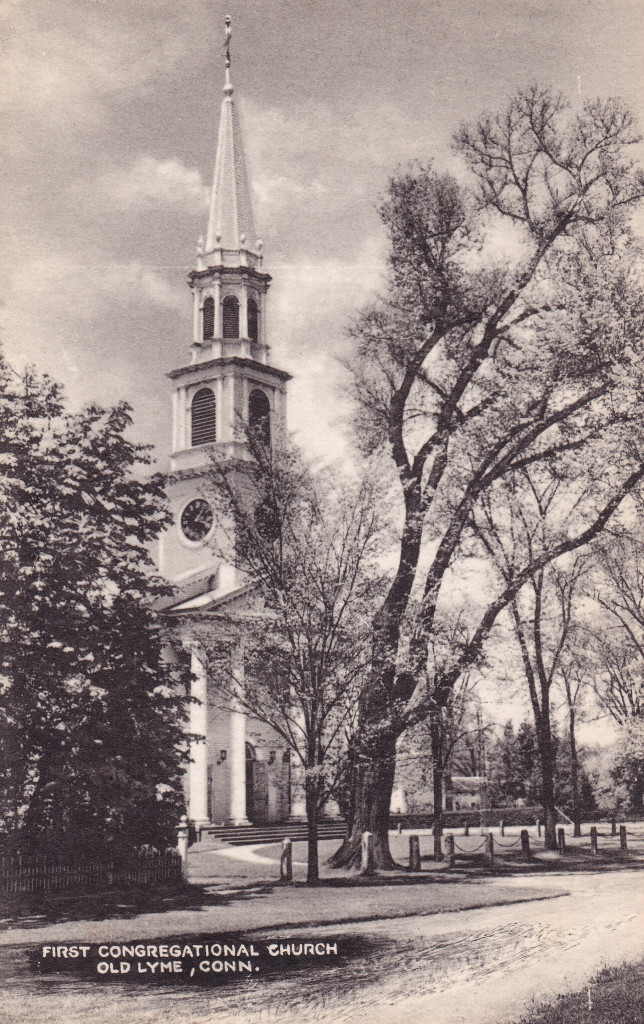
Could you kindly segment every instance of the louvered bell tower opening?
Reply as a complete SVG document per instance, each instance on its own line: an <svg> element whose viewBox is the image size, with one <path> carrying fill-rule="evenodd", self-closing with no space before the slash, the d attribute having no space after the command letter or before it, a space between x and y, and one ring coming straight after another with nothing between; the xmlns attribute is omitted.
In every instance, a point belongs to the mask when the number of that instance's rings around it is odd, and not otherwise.
<svg viewBox="0 0 644 1024"><path fill-rule="evenodd" d="M192 447L216 441L216 403L213 391L209 388L203 388L196 393L192 401L191 436Z"/></svg>

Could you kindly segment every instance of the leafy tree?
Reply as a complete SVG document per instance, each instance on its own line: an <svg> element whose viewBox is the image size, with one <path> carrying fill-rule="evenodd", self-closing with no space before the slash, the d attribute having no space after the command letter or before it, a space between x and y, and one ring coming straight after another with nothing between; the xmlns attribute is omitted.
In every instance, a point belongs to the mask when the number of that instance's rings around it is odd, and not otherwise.
<svg viewBox="0 0 644 1024"><path fill-rule="evenodd" d="M636 718L629 721L621 727L619 738L611 753L610 773L617 786L618 791L622 787L628 795L628 801L629 809L640 815L644 810L644 719Z"/></svg>
<svg viewBox="0 0 644 1024"><path fill-rule="evenodd" d="M186 674L168 661L152 603L165 589L153 573L148 546L169 522L161 476L136 477L134 468L149 461L147 448L130 442L125 435L131 417L124 403L106 411L94 405L77 414L66 412L58 386L30 371L18 378L4 362L0 366L0 682L3 840L13 848L87 851L126 850L149 844L162 848L171 843L183 805L181 780L185 741L182 726Z"/></svg>
<svg viewBox="0 0 644 1024"><path fill-rule="evenodd" d="M403 508L398 563L392 584L373 621L371 674L360 704L360 766L355 779L353 831L333 863L357 864L362 830L374 832L376 863L389 868L388 819L397 737L406 728L436 622L452 582L455 563L467 545L473 510L493 484L525 467L571 458L603 469L595 475L592 498L566 537L518 567L513 579L496 591L489 589L468 634L432 687L433 699L446 702L456 680L478 660L499 613L513 600L526 582L552 560L591 541L643 476L641 433L642 359L639 347L644 307L626 213L644 194L643 174L634 168L628 150L640 140L631 115L617 100L590 102L574 117L560 96L534 86L516 96L504 111L460 130L455 143L470 172L470 184L424 166L394 176L379 210L390 236L389 287L379 300L363 312L353 329L354 351L351 367L360 445L365 453L381 449L390 452ZM421 607L411 639L405 635L407 608L414 594Z"/></svg>
<svg viewBox="0 0 644 1024"><path fill-rule="evenodd" d="M404 780L408 789L431 787L433 800L433 822L434 860L442 860L443 806L446 779L466 760L465 774L480 774L479 754L484 728L474 710L476 702L475 689L478 679L464 675L458 682L446 704L432 704L431 693L425 699L429 709L427 714L403 735L397 757L397 777Z"/></svg>
<svg viewBox="0 0 644 1024"><path fill-rule="evenodd" d="M581 693L581 659L579 603L583 596L583 582L588 569L588 555L581 553L545 565L534 574L510 602L507 612L520 653L524 676L534 716L541 768L541 801L543 806L546 846L556 849L555 750L552 720L554 694L558 683L563 683L568 711L573 789L576 782L577 761L576 756L575 717ZM496 483L483 497L472 517L475 532L505 586L510 584L519 568L563 542L574 519L588 500L587 480L578 470L574 475L564 472L561 461L556 468L546 464L535 468L526 468ZM579 835L580 824L577 812L574 828Z"/></svg>
<svg viewBox="0 0 644 1024"><path fill-rule="evenodd" d="M249 433L246 440L252 457L245 465L214 461L211 482L218 520L223 526L218 542L222 558L235 549L237 565L262 602L254 613L221 615L218 628L194 626L194 637L207 659L216 690L214 697L226 709L236 708L269 725L286 743L304 780L308 833L308 882L318 881L318 818L325 801L341 794L347 774L353 771L352 749L356 710L368 659L369 620L381 583L378 562L380 531L372 484L339 480L335 472L312 474L295 451L284 444L268 449L260 437ZM244 684L240 687L231 658L232 648L242 646L244 661Z"/></svg>
<svg viewBox="0 0 644 1024"><path fill-rule="evenodd" d="M623 530L598 547L596 560L598 569L592 594L600 612L590 630L591 649L599 672L595 671L595 690L601 706L619 725L626 725L632 720L644 718L644 547L637 522L627 533Z"/></svg>
<svg viewBox="0 0 644 1024"><path fill-rule="evenodd" d="M523 721L516 732L512 721L508 721L504 727L502 735L491 746L489 754L489 792L493 806L511 806L520 801L528 805L537 804L540 791L539 778L539 756L534 724Z"/></svg>

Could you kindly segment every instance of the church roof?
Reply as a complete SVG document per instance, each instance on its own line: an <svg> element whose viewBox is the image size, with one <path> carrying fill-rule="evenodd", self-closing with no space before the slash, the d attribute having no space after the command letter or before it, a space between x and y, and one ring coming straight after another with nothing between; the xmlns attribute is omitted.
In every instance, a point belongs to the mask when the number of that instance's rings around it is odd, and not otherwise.
<svg viewBox="0 0 644 1024"><path fill-rule="evenodd" d="M222 104L206 245L206 253L215 249L256 251L258 247L254 221L250 188L239 121L233 100L233 87L230 80L230 53L227 45L226 58L226 79ZM230 38L229 18L227 20L227 44Z"/></svg>
<svg viewBox="0 0 644 1024"><path fill-rule="evenodd" d="M181 616L199 613L214 613L226 611L235 614L256 613L257 609L256 604L260 589L257 583L235 583L218 584L212 572L200 572L189 580L173 586L172 592L155 603L156 610L164 614Z"/></svg>

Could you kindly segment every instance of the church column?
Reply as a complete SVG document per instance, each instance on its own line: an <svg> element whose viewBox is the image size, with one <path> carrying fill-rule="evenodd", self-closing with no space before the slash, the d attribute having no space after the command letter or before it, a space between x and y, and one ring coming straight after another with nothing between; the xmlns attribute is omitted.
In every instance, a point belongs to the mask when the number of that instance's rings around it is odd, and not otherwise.
<svg viewBox="0 0 644 1024"><path fill-rule="evenodd" d="M188 767L189 779L189 817L197 827L208 823L208 744L207 740L208 722L207 687L207 673L206 668L197 651L193 648L191 652L191 669L193 676L190 695L198 701L190 704L190 732L196 735L203 736L203 740L192 742L191 747L191 761Z"/></svg>
<svg viewBox="0 0 644 1024"><path fill-rule="evenodd" d="M246 804L246 717L237 701L230 713L229 720L230 735L229 740L229 772L230 794L229 817L230 822L235 825L244 825L248 824ZM239 644L235 648L232 655L232 671L236 689L242 691L244 684L243 646Z"/></svg>
<svg viewBox="0 0 644 1024"><path fill-rule="evenodd" d="M291 767L291 807L289 820L294 821L301 821L307 818L306 808L305 777L304 768L296 755Z"/></svg>
<svg viewBox="0 0 644 1024"><path fill-rule="evenodd" d="M214 328L214 337L220 340L223 336L223 325L221 299L221 285L219 280L215 280L213 285L214 291L214 309L215 313Z"/></svg>
<svg viewBox="0 0 644 1024"><path fill-rule="evenodd" d="M248 339L248 292L246 286L242 286L241 292L240 311L239 334L240 338Z"/></svg>
<svg viewBox="0 0 644 1024"><path fill-rule="evenodd" d="M201 292L196 289L193 289L193 340L194 344L199 344L202 340L201 307Z"/></svg>
<svg viewBox="0 0 644 1024"><path fill-rule="evenodd" d="M172 438L172 455L180 449L179 437L179 417L178 413L179 409L179 392L175 389L172 394L172 419L173 429Z"/></svg>
<svg viewBox="0 0 644 1024"><path fill-rule="evenodd" d="M297 753L293 752L291 770L291 807L289 820L301 821L307 819L306 806L305 779L305 770L301 760ZM306 730L303 712L297 711L295 724L298 745L303 751L306 746Z"/></svg>

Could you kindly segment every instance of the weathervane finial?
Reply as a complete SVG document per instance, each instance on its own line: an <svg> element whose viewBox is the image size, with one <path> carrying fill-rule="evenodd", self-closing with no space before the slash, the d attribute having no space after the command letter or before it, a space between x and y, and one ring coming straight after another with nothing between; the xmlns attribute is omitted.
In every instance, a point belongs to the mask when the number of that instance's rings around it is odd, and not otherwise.
<svg viewBox="0 0 644 1024"><path fill-rule="evenodd" d="M225 15L225 22L226 27L225 34L225 48L226 68L230 68L231 61L230 48L230 42L232 34L231 21L230 15Z"/></svg>
<svg viewBox="0 0 644 1024"><path fill-rule="evenodd" d="M228 96L232 96L232 87L230 79L231 53L230 55L230 42L232 34L231 21L230 15L225 15L225 22L226 27L225 32L225 80L224 93Z"/></svg>

